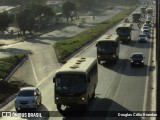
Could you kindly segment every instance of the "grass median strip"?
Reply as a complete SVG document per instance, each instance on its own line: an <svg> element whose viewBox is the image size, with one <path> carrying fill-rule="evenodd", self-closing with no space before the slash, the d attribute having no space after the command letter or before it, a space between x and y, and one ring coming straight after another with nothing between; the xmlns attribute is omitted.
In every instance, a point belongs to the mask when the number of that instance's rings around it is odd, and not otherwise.
<svg viewBox="0 0 160 120"><path fill-rule="evenodd" d="M0 80L4 80L17 65L26 57L25 54L22 53L18 53L4 58L2 58L0 60Z"/></svg>
<svg viewBox="0 0 160 120"><path fill-rule="evenodd" d="M72 37L65 40L61 40L55 43L54 48L56 52L57 56L59 62L63 62L66 57L68 57L79 49L83 47L83 46L99 37L101 35L112 27L116 24L122 20L130 14L137 8L135 7L131 9L125 9L120 12L114 16L101 23L98 24L85 31L80 33L77 35Z"/></svg>
<svg viewBox="0 0 160 120"><path fill-rule="evenodd" d="M4 81L4 80L12 71L26 56L26 55L22 53L19 53L12 55L8 57L2 58L0 60L0 103L2 102L11 95L17 92L18 92L20 86L22 86L22 83L19 81Z"/></svg>

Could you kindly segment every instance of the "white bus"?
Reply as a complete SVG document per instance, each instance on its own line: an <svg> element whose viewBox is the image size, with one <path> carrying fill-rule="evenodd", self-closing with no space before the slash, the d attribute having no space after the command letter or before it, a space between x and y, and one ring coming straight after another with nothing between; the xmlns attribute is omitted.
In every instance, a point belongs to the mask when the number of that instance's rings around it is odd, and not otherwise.
<svg viewBox="0 0 160 120"><path fill-rule="evenodd" d="M123 23L119 24L116 30L117 34L118 36L119 34L119 40L123 42L126 42L127 43L131 41L132 34L133 24L129 23Z"/></svg>
<svg viewBox="0 0 160 120"><path fill-rule="evenodd" d="M94 58L72 58L72 59L62 66L56 73L54 79L53 77L53 81L55 84L55 104L57 105L57 109L60 111L62 105L71 107L72 106L81 105L85 107L83 108L87 108L87 106L89 103L91 99L95 97L95 91L98 81L98 75L97 60Z"/></svg>
<svg viewBox="0 0 160 120"><path fill-rule="evenodd" d="M97 49L97 55L98 63L100 63L102 61L111 61L116 62L119 58L119 47L120 49L119 40L119 36L117 35L103 35L103 36L99 38L96 45Z"/></svg>

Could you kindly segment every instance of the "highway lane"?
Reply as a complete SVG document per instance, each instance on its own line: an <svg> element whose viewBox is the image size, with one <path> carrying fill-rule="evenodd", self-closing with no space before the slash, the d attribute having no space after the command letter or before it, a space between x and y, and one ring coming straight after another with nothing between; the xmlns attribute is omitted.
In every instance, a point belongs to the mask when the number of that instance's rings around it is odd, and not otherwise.
<svg viewBox="0 0 160 120"><path fill-rule="evenodd" d="M142 111L145 105L144 104L144 100L146 97L145 95L146 91L145 91L148 73L148 69L150 65L148 64L149 56L150 44L152 43L141 44L137 43L137 35L138 37L140 30L136 27L135 23L135 28L133 36L133 40L131 43L124 45L126 44L121 44L120 49L120 59L116 65L108 65L105 63L100 64L102 65L98 65L99 75L99 79L98 86L96 90L96 96L95 100L91 103L88 109L88 110L93 111L117 111L115 110L124 111ZM54 103L54 92L52 80L55 71L52 71L45 80L45 82L39 86L41 91L42 91L43 101L43 105L38 109L42 111L44 111L42 110L49 111L56 111L56 107ZM145 58L146 56L145 63L146 64L144 68L131 68L130 65L129 58L132 52L138 52L144 52ZM80 56L95 57L96 57L96 50L95 43L91 45L80 54ZM41 118L41 119L68 120L74 120L75 118L59 117L53 117L53 116L49 118ZM84 117L83 119L88 119L86 120L93 119L101 120L110 119L105 117L97 118L93 118L87 117L89 118ZM106 34L111 33L115 33L115 29L112 29ZM12 106L10 110L14 111L14 107ZM20 118L14 118L17 119L22 119ZM81 119L83 118L76 118L77 119Z"/></svg>
<svg viewBox="0 0 160 120"><path fill-rule="evenodd" d="M49 33L43 35L37 38L25 41L22 43L20 43L3 47L3 52L23 52L30 53L28 61L13 75L13 79L18 79L26 81L27 83L36 86L40 81L40 83L44 81L41 80L44 79L46 75L47 76L54 70L58 69L60 66L57 61L57 57L56 59L54 48L53 50L52 46L56 41L64 39L75 35L83 31L89 27L84 28L80 28L76 26L73 23L73 25L66 27L62 29L53 31ZM120 11L120 9L117 9L115 6L115 11L107 11L103 13L103 16L99 16L98 19L94 20L95 21L91 20L92 19L87 20L87 24L93 25L93 22L98 22L96 23L103 21L112 16Z"/></svg>
<svg viewBox="0 0 160 120"><path fill-rule="evenodd" d="M139 111L145 111L146 109L148 82L148 81L152 82L148 79L149 75L150 61L150 53L152 41L150 40L148 43L144 44L137 43L137 36L138 36L140 32L138 28L136 27L134 31L134 33L132 37L133 41L129 44L127 45L121 44L120 49L120 59L116 65L109 65L106 63L101 63L103 64L98 66L99 75L99 79L98 86L96 90L96 95L97 97L90 106L88 110L95 111L126 111L130 112ZM133 52L142 52L146 58L145 57L144 63L145 61L145 67L143 68L131 68L130 65L130 58L129 58ZM77 56L86 57L96 57L96 52L95 43L93 43L89 48L84 51L79 55ZM88 120L92 119L97 120L111 120L116 119L114 120L125 119L123 118L108 118L102 117L104 118L85 118ZM115 30L110 30L107 34L115 33ZM132 119L136 120L141 118L128 118L128 120ZM67 119L65 120L73 120L71 119L65 118Z"/></svg>
<svg viewBox="0 0 160 120"><path fill-rule="evenodd" d="M17 70L11 79L14 80L19 80L27 82L27 83L35 86L37 85L40 89L42 92L43 101L42 102L43 105L38 109L42 111L44 110L47 111L57 111L54 102L54 95L52 78L53 78L55 72L60 66L57 61L54 51L51 45L49 44L52 43L52 44L58 39L52 38L54 33L57 34L57 32L52 32L50 33L49 33L33 40L25 41L25 42L7 46L3 47L4 50L2 51L11 52L24 52L29 53L29 57L27 61L24 63L25 64L18 69L20 70ZM0 110L3 111L7 110L11 111L15 111L14 106L14 100L7 105L3 108ZM73 34L64 34L68 37L75 35L75 33L71 33ZM102 21L109 17L108 14L105 19L104 17L100 20ZM76 32L82 32L78 29L81 29L76 27ZM75 26L73 27L65 28L68 29L73 30ZM112 12L114 13L109 15L112 15L119 12L117 11L116 12ZM22 119L20 118L12 118L15 119ZM58 32L61 34L61 31ZM60 119L58 118L53 118L56 119ZM60 37L58 40L61 39ZM95 19L94 23L96 21Z"/></svg>

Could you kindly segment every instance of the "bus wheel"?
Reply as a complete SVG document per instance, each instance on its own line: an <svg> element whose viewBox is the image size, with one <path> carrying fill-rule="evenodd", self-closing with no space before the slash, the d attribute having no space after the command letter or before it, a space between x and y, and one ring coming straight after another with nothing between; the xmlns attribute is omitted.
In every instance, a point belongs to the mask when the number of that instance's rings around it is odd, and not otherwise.
<svg viewBox="0 0 160 120"><path fill-rule="evenodd" d="M100 60L98 58L98 62L100 65Z"/></svg>
<svg viewBox="0 0 160 120"><path fill-rule="evenodd" d="M61 104L57 104L57 107L58 111L61 111Z"/></svg>

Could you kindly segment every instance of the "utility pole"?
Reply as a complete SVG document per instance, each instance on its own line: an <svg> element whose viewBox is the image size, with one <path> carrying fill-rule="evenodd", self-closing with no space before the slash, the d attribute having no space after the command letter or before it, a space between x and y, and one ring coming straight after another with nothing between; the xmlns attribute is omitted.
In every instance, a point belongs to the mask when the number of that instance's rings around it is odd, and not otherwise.
<svg viewBox="0 0 160 120"><path fill-rule="evenodd" d="M156 0L156 56L157 68L156 66L157 70L157 77L156 75L157 81L157 96L156 94L157 98L156 100L157 102L157 106L156 110L157 108L157 113L159 113L160 109L160 75L159 77L160 69L160 35L159 34L160 30L159 26L160 28L160 14L159 16L160 10L160 6L159 6L160 4L159 0ZM158 116L157 119L158 120L160 120Z"/></svg>

